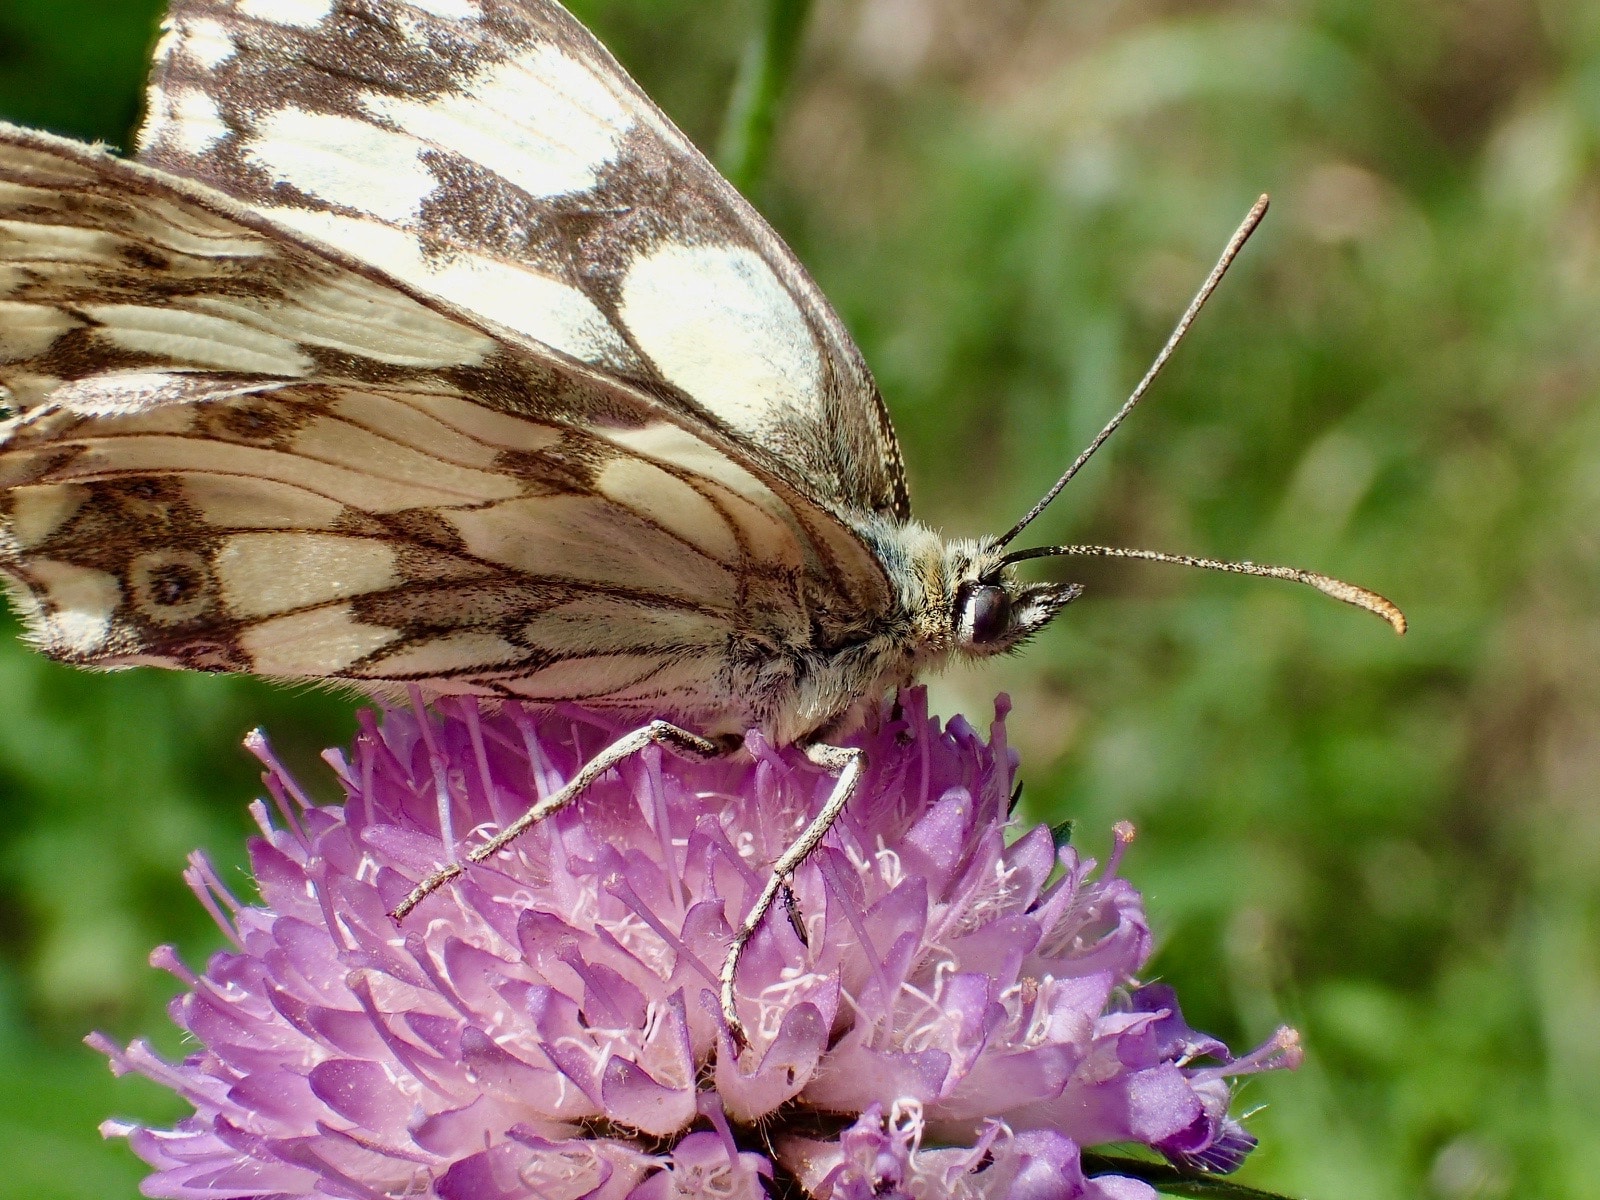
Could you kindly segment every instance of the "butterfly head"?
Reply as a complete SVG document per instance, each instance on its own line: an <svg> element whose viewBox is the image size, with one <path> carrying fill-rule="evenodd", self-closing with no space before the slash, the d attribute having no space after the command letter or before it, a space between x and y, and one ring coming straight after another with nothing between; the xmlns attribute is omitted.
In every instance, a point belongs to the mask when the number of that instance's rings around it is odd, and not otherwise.
<svg viewBox="0 0 1600 1200"><path fill-rule="evenodd" d="M1002 550L989 541L952 548L949 565L952 584L949 617L955 650L966 657L983 658L1015 650L1047 624L1083 591L1080 585L1069 583L1025 583L1017 579L1003 556Z"/></svg>

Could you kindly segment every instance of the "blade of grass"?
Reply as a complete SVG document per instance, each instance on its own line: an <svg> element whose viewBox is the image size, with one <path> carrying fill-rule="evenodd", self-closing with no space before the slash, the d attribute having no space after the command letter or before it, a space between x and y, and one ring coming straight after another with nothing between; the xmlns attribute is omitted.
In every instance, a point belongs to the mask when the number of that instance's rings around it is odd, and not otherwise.
<svg viewBox="0 0 1600 1200"><path fill-rule="evenodd" d="M719 144L718 163L726 177L747 197L758 187L767 167L779 109L794 73L812 0L763 0L761 20L745 51L731 97Z"/></svg>

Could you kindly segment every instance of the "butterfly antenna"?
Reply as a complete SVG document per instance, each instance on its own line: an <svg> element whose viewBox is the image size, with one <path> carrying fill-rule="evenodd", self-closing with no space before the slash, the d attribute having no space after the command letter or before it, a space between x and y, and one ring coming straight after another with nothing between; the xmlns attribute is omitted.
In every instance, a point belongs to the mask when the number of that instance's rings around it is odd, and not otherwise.
<svg viewBox="0 0 1600 1200"><path fill-rule="evenodd" d="M1162 349L1128 399L1089 445L1031 510L994 544L1003 548L1045 510L1075 475L1107 440L1145 395L1187 332L1190 326L1266 213L1270 199L1264 193L1256 202L1233 235L1209 276L1194 297Z"/></svg>
<svg viewBox="0 0 1600 1200"><path fill-rule="evenodd" d="M1129 558L1170 563L1232 573L1288 580L1310 586L1329 596L1374 614L1389 623L1396 633L1404 634L1407 627L1406 617L1399 607L1378 593L1325 575L1296 568L1219 560L1147 550L1093 545L1069 545L1017 551L1007 555L1003 561L1006 565L1035 558L1061 556L1083 556Z"/></svg>

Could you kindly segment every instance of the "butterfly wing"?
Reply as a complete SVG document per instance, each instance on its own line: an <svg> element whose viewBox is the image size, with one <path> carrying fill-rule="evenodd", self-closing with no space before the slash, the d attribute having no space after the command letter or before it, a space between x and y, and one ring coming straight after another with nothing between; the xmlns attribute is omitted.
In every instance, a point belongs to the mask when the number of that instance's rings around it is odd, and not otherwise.
<svg viewBox="0 0 1600 1200"><path fill-rule="evenodd" d="M0 567L14 584L34 636L52 656L92 665L157 664L348 680L375 687L420 680L437 689L717 713L760 690L747 673L771 661L747 640L804 641L814 612L875 613L886 601L882 569L847 527L712 430L646 394L551 352L530 356L419 297L295 244L210 190L63 140L0 126L0 379L23 411L0 427Z"/></svg>
<svg viewBox="0 0 1600 1200"><path fill-rule="evenodd" d="M886 411L857 348L815 284L769 227L639 89L594 37L553 0L457 0L380 4L361 0L174 0L164 27L139 146L143 160L238 197L273 223L346 250L405 283L637 386L667 405L736 439L770 470L839 511L909 515L899 450Z"/></svg>

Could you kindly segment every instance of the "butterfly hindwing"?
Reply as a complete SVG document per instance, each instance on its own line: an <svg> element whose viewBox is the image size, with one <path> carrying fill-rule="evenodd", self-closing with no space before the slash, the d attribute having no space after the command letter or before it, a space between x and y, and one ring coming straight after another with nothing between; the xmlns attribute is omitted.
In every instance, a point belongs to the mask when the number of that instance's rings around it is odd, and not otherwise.
<svg viewBox="0 0 1600 1200"><path fill-rule="evenodd" d="M886 411L857 349L814 283L768 226L637 87L593 36L552 0L438 0L409 4L335 0L174 0L160 44L139 151L144 161L227 191L280 226L341 248L416 289L631 383L746 443L798 486L839 509L908 515L902 467Z"/></svg>

